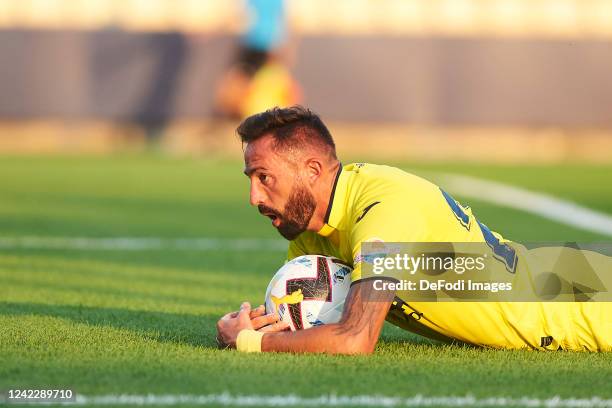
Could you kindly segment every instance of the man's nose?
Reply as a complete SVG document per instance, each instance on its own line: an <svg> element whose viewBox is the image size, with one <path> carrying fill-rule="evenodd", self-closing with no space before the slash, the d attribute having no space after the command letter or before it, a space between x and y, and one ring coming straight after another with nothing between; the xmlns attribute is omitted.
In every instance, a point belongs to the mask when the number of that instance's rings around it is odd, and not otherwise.
<svg viewBox="0 0 612 408"><path fill-rule="evenodd" d="M256 183L252 183L250 189L250 204L253 206L257 206L264 203L264 197L263 192L254 184Z"/></svg>

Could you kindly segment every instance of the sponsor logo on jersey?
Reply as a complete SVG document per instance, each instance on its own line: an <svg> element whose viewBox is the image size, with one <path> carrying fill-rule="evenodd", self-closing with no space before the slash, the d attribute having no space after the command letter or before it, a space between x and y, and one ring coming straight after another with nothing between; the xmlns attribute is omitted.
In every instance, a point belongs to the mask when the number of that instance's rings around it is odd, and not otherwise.
<svg viewBox="0 0 612 408"><path fill-rule="evenodd" d="M373 203L364 208L363 212L362 213L357 219L355 223L357 223L361 221L364 217L370 210L372 208L378 204L382 203L379 201L377 201Z"/></svg>

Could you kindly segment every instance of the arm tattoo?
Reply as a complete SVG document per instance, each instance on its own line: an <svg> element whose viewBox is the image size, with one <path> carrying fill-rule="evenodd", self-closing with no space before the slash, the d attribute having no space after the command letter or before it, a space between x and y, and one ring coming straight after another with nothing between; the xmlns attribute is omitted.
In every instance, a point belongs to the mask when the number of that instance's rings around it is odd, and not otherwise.
<svg viewBox="0 0 612 408"><path fill-rule="evenodd" d="M333 329L337 335L357 335L367 330L369 343L375 343L376 342L385 318L395 294L390 291L386 291L374 290L373 281L369 280L368 281L358 282L353 285L345 302L345 309L340 324Z"/></svg>

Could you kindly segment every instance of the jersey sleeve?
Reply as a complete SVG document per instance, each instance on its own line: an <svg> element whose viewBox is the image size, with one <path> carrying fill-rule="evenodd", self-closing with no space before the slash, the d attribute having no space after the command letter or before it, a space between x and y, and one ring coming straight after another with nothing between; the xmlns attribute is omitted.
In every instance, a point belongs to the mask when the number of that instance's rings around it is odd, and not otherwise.
<svg viewBox="0 0 612 408"><path fill-rule="evenodd" d="M353 283L362 279L361 267L364 261L361 252L363 242L423 242L426 232L425 217L417 210L412 211L409 204L399 200L394 201L384 201L373 207L355 223L350 235L354 267L351 277Z"/></svg>

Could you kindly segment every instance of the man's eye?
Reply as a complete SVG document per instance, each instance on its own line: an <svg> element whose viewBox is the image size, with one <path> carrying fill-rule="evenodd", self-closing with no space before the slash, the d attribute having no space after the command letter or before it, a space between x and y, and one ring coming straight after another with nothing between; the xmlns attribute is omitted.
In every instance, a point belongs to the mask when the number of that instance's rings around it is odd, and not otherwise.
<svg viewBox="0 0 612 408"><path fill-rule="evenodd" d="M261 183L266 184L269 180L268 176L264 174L260 174L262 175L259 175L259 179Z"/></svg>

